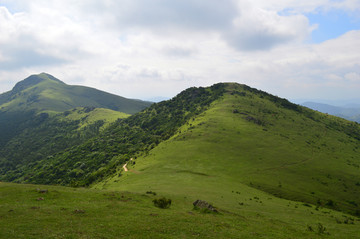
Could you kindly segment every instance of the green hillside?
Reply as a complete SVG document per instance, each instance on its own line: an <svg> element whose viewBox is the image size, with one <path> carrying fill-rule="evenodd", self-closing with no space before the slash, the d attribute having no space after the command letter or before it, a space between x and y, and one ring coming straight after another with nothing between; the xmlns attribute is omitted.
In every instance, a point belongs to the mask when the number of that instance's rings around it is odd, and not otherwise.
<svg viewBox="0 0 360 239"><path fill-rule="evenodd" d="M238 190L235 188L244 184L282 198L306 202L359 215L360 196L360 160L359 149L360 129L359 124L323 114L292 104L287 101L241 85L230 84L225 87L227 92L207 110L198 116L191 119L168 140L160 144L147 154L137 158L133 173L124 173L98 185L106 188L137 191L152 190L187 195L200 190L209 192L223 190L227 193ZM232 187L225 187L230 181Z"/></svg>
<svg viewBox="0 0 360 239"><path fill-rule="evenodd" d="M108 127L97 137L92 138L83 144L69 149L50 158L45 159L34 164L30 164L20 169L17 178L21 178L23 182L47 184L58 184L76 186L87 186L112 174L134 155L147 152L162 141L167 139L173 135L178 129L190 119L207 109L212 102L223 94L224 86L220 84L207 89L203 88L191 88L181 93L172 100L154 104L145 110L139 113L118 121Z"/></svg>
<svg viewBox="0 0 360 239"><path fill-rule="evenodd" d="M36 165L40 161L45 162L61 151L75 146L85 142L90 138L97 136L101 132L111 123L120 118L125 118L130 115L124 113L107 109L86 107L79 107L74 109L60 113L53 114L41 113L28 119L26 127L22 132L15 136L0 149L0 180L20 182L24 180L23 175L24 170L32 165Z"/></svg>
<svg viewBox="0 0 360 239"><path fill-rule="evenodd" d="M319 113L291 103L285 100L243 85L233 84L218 84L208 88L190 88L171 100L155 104L144 111L126 119L117 121L98 136L80 145L22 169L21 176L27 182L58 184L77 186L85 186L101 181L111 175L116 174L112 181L121 183L105 183L107 187L131 190L125 186L133 187L139 183L142 191L147 189L149 182L172 189L174 184L188 188L198 177L206 179L214 177L219 181L244 184L283 198L300 201L351 213L355 215L359 214L359 198L360 182L358 149L360 136L360 126L356 123ZM137 157L136 170L144 172L127 177L121 172L123 164L131 158Z"/></svg>
<svg viewBox="0 0 360 239"><path fill-rule="evenodd" d="M138 112L149 106L152 103L136 100L128 99L108 93L92 88L81 86L76 86L68 85L50 75L45 73L42 73L38 75L33 75L16 84L14 88L9 92L0 95L0 110L4 112L25 111L33 110L37 112L50 111L62 112L77 107L88 107L105 108L130 114Z"/></svg>
<svg viewBox="0 0 360 239"><path fill-rule="evenodd" d="M97 135L86 139L80 144L26 165L21 164L11 171L12 181L24 183L59 184L70 186L86 186L92 189L37 185L21 185L0 183L0 217L6 229L1 231L0 237L9 238L39 238L117 238L121 237L132 238L358 238L360 233L360 148L360 124L320 113L244 85L228 83L220 83L207 88L189 88L170 100L154 104L140 113L118 120L106 127L99 123L97 115L82 117L87 108L66 112L58 119L77 122L76 131L85 132L92 125L97 125ZM192 202L199 199L205 200L215 206L219 213L194 208ZM162 197L173 200L169 209L156 208L152 200ZM41 195L41 188L50 190Z"/></svg>
<svg viewBox="0 0 360 239"><path fill-rule="evenodd" d="M91 88L82 86L74 86L68 85L50 75L45 73L37 75L33 75L17 83L11 91L0 94L0 147L4 146L8 141L28 128L34 127L34 119L41 113L48 113L50 114L63 112L78 107L90 107L110 109L116 111L123 112L127 114L133 114L142 110L151 105L151 103L138 100L128 99Z"/></svg>

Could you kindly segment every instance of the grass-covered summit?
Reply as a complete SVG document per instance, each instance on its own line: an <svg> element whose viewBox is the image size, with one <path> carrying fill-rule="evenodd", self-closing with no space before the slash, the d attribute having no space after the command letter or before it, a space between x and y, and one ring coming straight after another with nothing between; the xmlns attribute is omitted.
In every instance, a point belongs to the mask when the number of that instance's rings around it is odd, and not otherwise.
<svg viewBox="0 0 360 239"><path fill-rule="evenodd" d="M63 111L78 107L88 107L105 108L130 114L138 112L149 106L151 103L138 100L134 100L115 95L92 88L83 86L78 86L68 85L52 76L46 73L42 73L37 75L32 75L22 81L17 83L11 91L4 93L0 95L0 110L3 112L26 111L33 110L38 112L45 111L50 111L63 112Z"/></svg>
<svg viewBox="0 0 360 239"><path fill-rule="evenodd" d="M359 153L360 139L360 128L359 124L321 113L293 104L288 101L244 85L234 84L219 84L222 94L197 115L192 115L167 139L137 159L132 172L117 175L109 181L104 181L101 185L106 188L130 190L151 190L192 195L206 193L220 204L222 200L216 196L236 191L244 184L279 197L348 212L360 216L360 157ZM187 103L194 101L189 96ZM162 126L154 124L154 128ZM158 118L154 115L154 121Z"/></svg>

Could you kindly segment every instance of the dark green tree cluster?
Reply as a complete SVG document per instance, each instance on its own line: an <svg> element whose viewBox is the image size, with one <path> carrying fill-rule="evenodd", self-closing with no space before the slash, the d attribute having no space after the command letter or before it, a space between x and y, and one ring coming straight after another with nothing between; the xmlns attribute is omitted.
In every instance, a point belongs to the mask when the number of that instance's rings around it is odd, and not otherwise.
<svg viewBox="0 0 360 239"><path fill-rule="evenodd" d="M66 120L59 117L50 117L45 113L35 115L30 115L29 119L25 122L26 126L21 133L11 138L5 145L0 148L0 179L7 181L16 181L21 182L25 179L22 177L37 165L38 165L38 160L44 162L55 154L66 149L82 143L88 139L99 134L99 130L104 123L102 120L97 121L94 123L79 129L79 120Z"/></svg>

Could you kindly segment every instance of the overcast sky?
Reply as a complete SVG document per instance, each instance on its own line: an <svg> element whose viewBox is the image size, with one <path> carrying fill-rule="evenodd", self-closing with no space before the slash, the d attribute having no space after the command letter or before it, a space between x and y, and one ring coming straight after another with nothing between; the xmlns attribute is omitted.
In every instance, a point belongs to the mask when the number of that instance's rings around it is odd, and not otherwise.
<svg viewBox="0 0 360 239"><path fill-rule="evenodd" d="M341 99L360 98L360 0L169 0L0 0L0 93L11 90L15 83L32 74L47 72L68 84L85 85L130 98L148 99L159 96L172 97L190 86L208 86L218 82L236 82L248 85L288 99L304 98Z"/></svg>

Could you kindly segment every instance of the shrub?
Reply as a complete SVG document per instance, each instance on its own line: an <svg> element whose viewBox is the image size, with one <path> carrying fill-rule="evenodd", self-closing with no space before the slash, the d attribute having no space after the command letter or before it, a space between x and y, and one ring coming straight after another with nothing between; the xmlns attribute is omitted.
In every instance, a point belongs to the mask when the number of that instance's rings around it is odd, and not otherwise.
<svg viewBox="0 0 360 239"><path fill-rule="evenodd" d="M328 234L330 233L326 232L326 227L325 227L320 223L319 222L317 226L318 228L318 234Z"/></svg>
<svg viewBox="0 0 360 239"><path fill-rule="evenodd" d="M165 209L170 207L172 201L171 199L167 199L164 197L161 198L152 200L154 201L153 202L155 206L160 208Z"/></svg>
<svg viewBox="0 0 360 239"><path fill-rule="evenodd" d="M326 206L330 207L334 207L335 206L335 202L334 201L330 199L330 201L329 199L326 203Z"/></svg>

